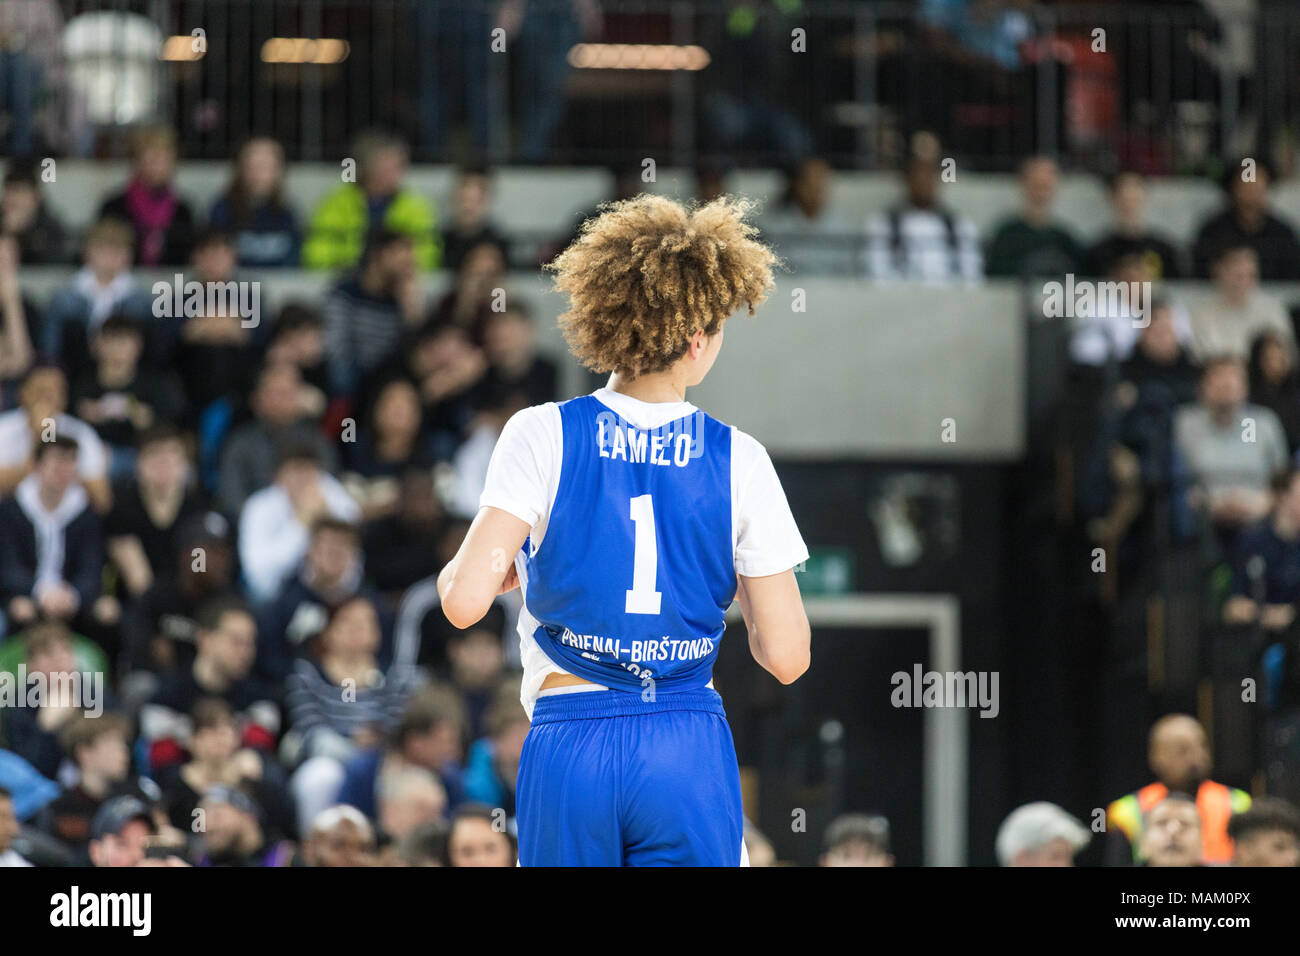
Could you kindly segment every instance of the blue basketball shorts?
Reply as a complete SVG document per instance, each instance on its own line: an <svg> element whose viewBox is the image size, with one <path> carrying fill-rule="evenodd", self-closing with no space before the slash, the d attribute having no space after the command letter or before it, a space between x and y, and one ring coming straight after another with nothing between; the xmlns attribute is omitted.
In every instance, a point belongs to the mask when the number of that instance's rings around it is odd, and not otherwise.
<svg viewBox="0 0 1300 956"><path fill-rule="evenodd" d="M530 866L741 866L744 821L736 753L720 695L709 688L659 695L649 702L636 692L594 691L539 697L520 759L516 796L520 865Z"/></svg>

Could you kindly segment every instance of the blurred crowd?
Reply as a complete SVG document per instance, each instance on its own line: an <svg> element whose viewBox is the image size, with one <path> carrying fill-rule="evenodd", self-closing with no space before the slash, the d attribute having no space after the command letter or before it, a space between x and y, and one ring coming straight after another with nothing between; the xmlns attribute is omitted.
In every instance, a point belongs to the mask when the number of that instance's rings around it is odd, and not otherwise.
<svg viewBox="0 0 1300 956"><path fill-rule="evenodd" d="M457 632L441 615L433 576L457 548L476 507L495 439L514 410L560 398L557 365L538 352L531 308L508 287L510 265L538 266L573 239L578 223L526 259L491 217L493 178L488 168L460 168L446 219L407 180L409 148L391 133L366 133L355 145L356 173L307 211L285 201L285 153L273 139L253 138L235 156L228 186L209 210L191 208L177 180L177 139L168 128L143 127L132 136L132 171L82 236L69 235L46 205L39 165L11 162L0 198L0 669L21 695L0 696L0 858L54 865L179 860L216 865L513 864L513 780L528 721L518 698L517 596L506 596L477 627ZM1086 534L1120 566L1143 566L1146 544L1192 543L1221 581L1215 613L1223 624L1256 634L1275 712L1296 706L1293 640L1300 595L1300 394L1294 314L1260 283L1300 278L1300 240L1271 206L1269 166L1229 166L1222 205L1185 249L1146 220L1144 176L1124 171L1108 181L1115 222L1102 239L1086 245L1053 215L1059 172L1052 158L1029 156L1019 172L1024 204L986 238L945 202L938 141L920 136L904 168L899 202L863 223L843 223L828 198L833 172L820 158L800 161L760 225L795 274L863 274L877 281L979 282L984 276L1097 279L1155 290L1149 299L1076 317L1069 339L1073 503ZM1194 862L1225 863L1267 837L1294 866L1295 811L1210 780L1205 731L1189 718L1152 729L1151 763L1157 782L1110 807L1107 860L1161 864L1164 834ZM1058 808L1033 805L1008 820L997 844L1002 861L1070 861L1090 833ZM825 831L822 863L891 863L887 821L849 814ZM328 271L334 278L320 301L288 301L262 316L258 285L274 283L277 267ZM69 280L41 302L23 291L24 265L77 264ZM147 288L136 270L177 269L211 295ZM1162 279L1209 278L1213 294L1189 305L1162 292ZM101 695L55 693L70 674L106 675ZM1182 752L1205 748L1180 770L1157 756L1174 730ZM451 277L444 294L427 301L420 279L439 269ZM698 199L721 192L717 170L700 170ZM751 829L750 862L770 862L771 845ZM612 199L641 191L639 176L623 174Z"/></svg>

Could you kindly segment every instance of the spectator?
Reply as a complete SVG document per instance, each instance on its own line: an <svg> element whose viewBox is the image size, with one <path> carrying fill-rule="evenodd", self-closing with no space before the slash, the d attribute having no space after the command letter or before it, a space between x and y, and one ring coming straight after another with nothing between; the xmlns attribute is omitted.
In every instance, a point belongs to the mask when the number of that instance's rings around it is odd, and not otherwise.
<svg viewBox="0 0 1300 956"><path fill-rule="evenodd" d="M889 849L889 823L884 817L850 813L836 818L827 828L824 839L824 848L819 865L825 867L894 867L894 859Z"/></svg>
<svg viewBox="0 0 1300 956"><path fill-rule="evenodd" d="M1158 780L1111 803L1107 808L1107 835L1106 860L1109 866L1143 862L1154 848L1162 860L1151 865L1193 865L1200 862L1227 863L1233 852L1227 829L1229 817L1250 807L1250 795L1209 779L1211 764L1206 732L1193 717L1173 713L1158 720L1150 731L1148 761ZM1184 831L1190 828L1198 834L1193 863L1170 863L1187 849ZM1173 795L1173 803L1191 803L1195 820L1191 826L1176 806L1161 811L1157 818L1151 812ZM1159 823L1159 831L1149 838L1145 831Z"/></svg>
<svg viewBox="0 0 1300 956"><path fill-rule="evenodd" d="M184 383L192 423L202 432L212 430L216 421L224 425L239 412L250 385L257 345L253 331L260 321L260 297L251 317L241 314L231 295L209 296L197 313L186 316L180 328L174 360ZM216 232L205 232L197 239L191 265L198 281L224 284L233 282L237 263L235 248L231 236Z"/></svg>
<svg viewBox="0 0 1300 956"><path fill-rule="evenodd" d="M191 747L193 727L189 716L201 700L220 700L228 709L238 731L236 739L242 747L259 752L273 753L280 731L280 711L274 690L260 682L252 673L257 650L257 630L255 619L245 603L235 597L210 599L199 612L193 665L165 676L140 712L141 736L148 747L149 765L156 771L179 763Z"/></svg>
<svg viewBox="0 0 1300 956"><path fill-rule="evenodd" d="M397 617L394 659L422 667L431 672L443 674L448 665L446 646L453 627L441 612L435 576L415 582L403 595ZM436 540L437 567L442 568L454 557L469 528L469 520L451 519L444 526ZM503 615L489 609L487 618L501 622L503 647L512 641L517 643L516 625L518 603L511 601L510 595L501 595L493 605L502 607Z"/></svg>
<svg viewBox="0 0 1300 956"><path fill-rule="evenodd" d="M1252 339L1263 330L1272 332L1283 338L1292 354L1295 349L1294 333L1288 316L1280 301L1259 289L1258 256L1249 246L1239 245L1220 249L1212 262L1216 295L1192 311L1192 326L1195 346L1199 356L1218 355L1232 355L1243 359L1247 357Z"/></svg>
<svg viewBox="0 0 1300 956"><path fill-rule="evenodd" d="M600 34L602 19L598 0L572 0L568 2L548 3L508 0L498 8L496 26L503 30L518 52L520 87L517 92L521 127L519 157L524 163L541 163L548 160L552 139L564 116L567 82L571 68L568 58L572 47L584 37L594 37Z"/></svg>
<svg viewBox="0 0 1300 956"><path fill-rule="evenodd" d="M908 50L916 76L904 82L924 84L924 94L909 93L902 104L905 127L914 128L921 123L937 125L945 140L959 140L964 151L980 154L1024 155L1035 139L1034 84L1055 65L1050 56L1042 56L1032 69L1026 66L1031 51L1036 50L1035 22L1025 4L1016 0L922 0L917 6L915 52ZM989 118L967 126L960 119L973 105ZM1064 82L1059 73L1051 81L1058 90ZM1046 104L1039 109L1063 109L1059 103Z"/></svg>
<svg viewBox="0 0 1300 956"><path fill-rule="evenodd" d="M176 556L179 551L179 531L185 521L203 512L203 501L193 482L193 471L188 458L185 437L171 425L157 424L144 431L140 439L132 478L118 485L114 494L114 506L105 519L104 531L108 554L121 576L127 592L133 597L143 595L157 580L172 581L176 572Z"/></svg>
<svg viewBox="0 0 1300 956"><path fill-rule="evenodd" d="M12 383L20 379L31 369L35 356L33 342L36 335L36 327L32 319L34 312L23 299L18 273L19 263L17 248L12 239L0 235L0 401L4 401L6 392L10 391Z"/></svg>
<svg viewBox="0 0 1300 956"><path fill-rule="evenodd" d="M1087 252L1086 272L1094 276L1104 276L1111 272L1117 260L1124 256L1137 253L1146 259L1156 280L1177 279L1183 274L1180 253L1162 234L1149 228L1146 221L1147 185L1145 177L1136 171L1120 171L1109 178L1107 184L1114 225Z"/></svg>
<svg viewBox="0 0 1300 956"><path fill-rule="evenodd" d="M86 491L76 483L78 444L73 438L59 437L53 441L37 443L34 472L17 485L13 498L0 502L0 582L10 622L22 626L41 618L86 624L93 618L104 623L112 614L110 607L98 603L104 559L100 517L93 511Z"/></svg>
<svg viewBox="0 0 1300 956"><path fill-rule="evenodd" d="M1162 797L1143 813L1143 829L1141 838L1142 864L1152 867L1195 867L1209 861L1202 858L1202 834L1205 824L1202 813L1198 813L1197 803L1186 794L1174 792Z"/></svg>
<svg viewBox="0 0 1300 956"><path fill-rule="evenodd" d="M285 578L262 612L259 631L262 635L257 664L258 672L274 682L281 682L290 671L295 659L302 656L332 610L359 595L378 603L378 596L363 581L363 564L357 527L351 522L324 515L312 522L306 555L296 573ZM385 621L385 637L389 630Z"/></svg>
<svg viewBox="0 0 1300 956"><path fill-rule="evenodd" d="M0 193L0 235L11 238L16 242L20 261L28 265L62 264L67 259L67 237L65 228L47 206L41 193L38 169L33 162L13 161L6 171Z"/></svg>
<svg viewBox="0 0 1300 956"><path fill-rule="evenodd" d="M463 440L452 457L452 470L453 480L445 493L449 511L462 516L472 516L477 513L478 503L485 487L488 467L498 439L507 421L524 407L525 398L521 392L496 388L484 395L479 411L469 423Z"/></svg>
<svg viewBox="0 0 1300 956"><path fill-rule="evenodd" d="M1181 340L1176 307L1166 300L1158 300L1149 305L1149 320L1145 328L1141 329L1133 352L1120 366L1120 379L1133 387L1121 404L1131 407L1156 403L1168 407L1195 401L1200 370Z"/></svg>
<svg viewBox="0 0 1300 956"><path fill-rule="evenodd" d="M336 451L316 425L305 413L301 374L295 366L283 363L263 366L249 400L254 419L234 430L227 439L221 457L219 500L225 512L235 516L255 492L272 484L276 471L276 452L295 444L310 449L327 470L333 472L337 463Z"/></svg>
<svg viewBox="0 0 1300 956"><path fill-rule="evenodd" d="M14 811L14 801L11 793L0 786L0 868L13 868L28 867L33 866L14 849L13 843L20 830L18 819Z"/></svg>
<svg viewBox="0 0 1300 956"><path fill-rule="evenodd" d="M867 276L875 280L904 279L931 282L978 282L983 276L983 265L976 228L973 223L942 206L938 201L939 171L937 157L923 153L910 156L905 171L906 194L903 201L886 213L875 217L868 224L864 266Z"/></svg>
<svg viewBox="0 0 1300 956"><path fill-rule="evenodd" d="M465 800L462 760L466 721L463 702L453 688L434 684L412 694L396 727L383 746L362 750L349 759L345 766L345 775L337 796L338 801L355 807L373 821L378 816L378 787L385 770L394 766L410 766L419 767L436 774L446 793L451 810Z"/></svg>
<svg viewBox="0 0 1300 956"><path fill-rule="evenodd" d="M374 377L378 382L402 375L412 380L418 389L423 407L422 425L433 437L433 451L438 460L449 460L465 437L488 391L486 380L488 368L485 352L473 343L468 332L459 326L427 324L416 332L410 344Z"/></svg>
<svg viewBox="0 0 1300 956"><path fill-rule="evenodd" d="M109 711L97 717L81 714L64 727L60 735L61 746L76 768L76 784L65 788L58 797L43 809L39 822L39 827L77 852L83 852L92 838L92 827L102 806L115 797L130 796L148 808L152 823L161 822L152 816L162 793L153 781L145 777L132 777L129 724L122 715Z"/></svg>
<svg viewBox="0 0 1300 956"><path fill-rule="evenodd" d="M132 232L126 224L112 219L99 221L87 231L84 243L84 266L69 283L56 291L44 313L39 348L48 358L60 358L76 373L90 364L89 344L94 334L112 314L125 314L145 322L151 318L152 301L148 293L137 284L130 271L132 260Z"/></svg>
<svg viewBox="0 0 1300 956"><path fill-rule="evenodd" d="M356 181L343 184L324 198L312 216L303 250L303 266L309 269L347 269L357 265L368 236L377 231L401 233L411 239L416 269L427 271L438 268L441 260L433 206L416 191L403 185L409 162L408 146L399 139L387 134L371 132L360 137L353 148Z"/></svg>
<svg viewBox="0 0 1300 956"><path fill-rule="evenodd" d="M417 766L403 765L381 772L379 780L378 819L381 842L393 843L402 840L419 827L444 820L447 808L447 794L437 776L428 770Z"/></svg>
<svg viewBox="0 0 1300 956"><path fill-rule="evenodd" d="M193 514L178 524L176 535L178 547L172 558L173 572L158 578L129 608L123 622L124 642L123 670L139 680L142 675L162 674L189 667L193 660L198 630L199 611L210 598L227 595L235 586L235 554L229 539L229 522L217 512L208 511ZM153 681L147 681L142 686L152 689Z"/></svg>
<svg viewBox="0 0 1300 956"><path fill-rule="evenodd" d="M429 821L413 829L394 846L396 863L390 864L414 867L444 867L447 856L447 843L449 828L443 820Z"/></svg>
<svg viewBox="0 0 1300 956"><path fill-rule="evenodd" d="M1193 247L1195 274L1201 278L1211 278L1213 266L1223 249L1245 245L1255 249L1260 277L1265 281L1285 281L1300 278L1300 241L1291 225L1270 212L1269 190L1273 179L1271 167L1264 161L1251 159L1227 166L1221 183L1228 200L1227 208L1210 218L1200 228Z"/></svg>
<svg viewBox="0 0 1300 956"><path fill-rule="evenodd" d="M288 363L297 367L303 380L302 389L306 396L299 403L309 417L319 418L326 408L329 388L329 372L325 348L324 319L316 309L299 302L290 302L281 308L273 328L265 357L266 365Z"/></svg>
<svg viewBox="0 0 1300 956"><path fill-rule="evenodd" d="M1018 867L1070 867L1074 865L1074 857L1090 843L1091 835L1087 828L1060 807L1048 802L1037 802L1020 806L1005 819L999 829L996 840L996 851L1000 865Z"/></svg>
<svg viewBox="0 0 1300 956"><path fill-rule="evenodd" d="M271 137L255 137L248 140L237 153L232 178L226 190L214 203L209 214L209 227L234 236L238 265L247 268L296 267L300 260L301 236L295 211L284 199L285 158L282 146Z"/></svg>
<svg viewBox="0 0 1300 956"><path fill-rule="evenodd" d="M274 839L263 824L263 811L245 792L223 785L214 785L204 792L198 808L204 813L205 825L198 839L199 849L196 866L281 867L289 866L293 855L293 847L288 841Z"/></svg>
<svg viewBox="0 0 1300 956"><path fill-rule="evenodd" d="M411 470L430 471L436 463L431 437L422 424L423 410L417 389L407 378L396 378L383 385L379 391L372 410L372 427L363 431L357 441L345 442L343 483L361 507L363 516L368 520L392 514L400 507L399 477Z"/></svg>
<svg viewBox="0 0 1300 956"><path fill-rule="evenodd" d="M1228 835L1234 846L1232 862L1234 866L1264 867L1300 867L1300 814L1293 805L1277 797L1260 797L1248 810L1233 815L1228 824Z"/></svg>
<svg viewBox="0 0 1300 956"><path fill-rule="evenodd" d="M12 708L6 711L4 730L13 753L24 760L44 778L55 779L66 756L60 740L60 732L81 714L80 701L71 700L69 695L52 695L41 701L39 707ZM26 644L27 654L26 665L28 675L43 678L47 686L56 686L58 681L79 671L73 636L64 624L44 621L27 629L21 638Z"/></svg>
<svg viewBox="0 0 1300 956"><path fill-rule="evenodd" d="M311 446L289 445L278 455L273 483L249 496L240 513L238 538L240 562L249 596L258 604L264 604L273 597L283 580L301 561L308 549L310 528L317 519L326 515L349 521L359 520L359 508L339 483L322 469L318 453Z"/></svg>
<svg viewBox="0 0 1300 956"><path fill-rule="evenodd" d="M422 296L415 271L414 248L409 237L398 232L384 231L372 235L357 274L343 279L329 293L323 307L326 352L332 395L352 395L364 377L394 355L405 332L419 324L422 308Z"/></svg>
<svg viewBox="0 0 1300 956"><path fill-rule="evenodd" d="M1020 184L1024 204L1020 214L1005 221L996 229L990 244L986 266L988 275L1024 278L1030 277L1059 276L1078 272L1082 267L1083 255L1077 240L1071 232L1053 219L1053 207L1058 189L1059 169L1054 159L1046 156L1031 156L1022 162L1020 169Z"/></svg>
<svg viewBox="0 0 1300 956"><path fill-rule="evenodd" d="M1268 408L1276 414L1286 433L1290 452L1294 455L1300 448L1300 379L1295 370L1294 352L1289 348L1286 339L1274 332L1266 330L1255 336L1250 347L1249 372L1250 402Z"/></svg>
<svg viewBox="0 0 1300 956"><path fill-rule="evenodd" d="M436 303L429 316L429 321L440 325L453 324L467 330L476 342L481 342L484 325L492 313L501 309L505 302L506 261L500 248L491 242L481 242L467 250L455 277L455 284Z"/></svg>
<svg viewBox="0 0 1300 956"><path fill-rule="evenodd" d="M1151 260L1138 253L1129 253L1118 258L1104 282L1095 284L1091 309L1085 305L1075 313L1070 345L1070 357L1077 367L1075 371L1090 374L1089 369L1104 368L1112 361L1124 362L1129 358L1142 329L1148 324L1156 302ZM1184 307L1175 302L1168 302L1174 331L1178 341L1190 344L1192 338L1189 318Z"/></svg>
<svg viewBox="0 0 1300 956"><path fill-rule="evenodd" d="M438 551L428 545L439 540L444 524L444 506L436 491L432 470L427 469L409 469L398 478L398 498L396 510L382 517L365 522L362 545L367 573L377 589L395 603L401 599L401 595L418 582L437 573L445 562L440 563Z"/></svg>
<svg viewBox="0 0 1300 956"><path fill-rule="evenodd" d="M433 0L420 0L412 5L412 26L418 48L429 52L417 62L420 145L427 156L435 161L443 161L448 152L448 140L456 122L463 120L472 149L479 155L485 155L491 146L501 110L497 102L499 98L489 72L492 50L481 38L491 35L498 12L491 6L446 4Z"/></svg>
<svg viewBox="0 0 1300 956"><path fill-rule="evenodd" d="M1217 357L1207 361L1201 378L1199 403L1180 408L1174 418L1174 441L1198 487L1199 505L1218 528L1230 531L1262 517L1271 505L1270 483L1286 466L1288 458L1285 433L1276 416L1268 409L1248 404L1245 368L1239 358Z"/></svg>
<svg viewBox="0 0 1300 956"><path fill-rule="evenodd" d="M33 766L17 754L0 748L0 785L12 795L15 813L20 821L29 819L58 794L59 787L39 773Z"/></svg>
<svg viewBox="0 0 1300 956"><path fill-rule="evenodd" d="M520 394L520 405L530 406L553 401L558 397L558 367L553 361L537 354L535 323L530 309L522 302L513 299L503 311L489 313L483 328L483 347L488 363L487 388L499 391L514 391Z"/></svg>
<svg viewBox="0 0 1300 956"><path fill-rule="evenodd" d="M700 18L700 41L713 58L709 69L702 73L697 87L701 114L701 142L707 152L723 160L738 155L747 160L754 156L772 157L778 165L797 162L814 151L813 139L803 112L804 104L792 99L797 90L809 87L809 76L800 69L798 58L789 56L793 29L808 27L798 6L782 2L737 2L731 0L712 16ZM763 69L752 68L761 62Z"/></svg>
<svg viewBox="0 0 1300 956"><path fill-rule="evenodd" d="M483 726L486 734L471 746L466 760L465 789L467 798L505 809L509 818L515 816L515 792L520 754L529 729L529 721L515 691L516 681L510 680L498 685L491 703L483 717ZM484 673L493 670L494 664L490 651L486 662L478 662ZM461 666L463 677L468 668L463 660Z"/></svg>
<svg viewBox="0 0 1300 956"><path fill-rule="evenodd" d="M385 673L379 669L380 626L376 609L367 599L356 597L335 608L318 639L317 653L296 662L285 683L291 729L301 761L291 781L300 820L311 820L334 799L345 777L344 764L358 752L375 746L397 725L408 697L421 681L417 671L397 664Z"/></svg>
<svg viewBox="0 0 1300 956"><path fill-rule="evenodd" d="M479 623L467 629L450 629L445 638L447 676L464 698L469 719L469 732L473 739L493 732L489 724L499 723L513 712L509 706L502 707L502 712L493 713L494 700L498 697L505 669L503 638L505 611L499 603L493 605Z"/></svg>
<svg viewBox="0 0 1300 956"><path fill-rule="evenodd" d="M322 810L311 822L309 830L302 844L302 862L307 867L352 867L373 865L373 855L376 849L373 829L365 817L352 806L336 805Z"/></svg>
<svg viewBox="0 0 1300 956"><path fill-rule="evenodd" d="M178 194L173 184L177 160L177 144L175 132L168 126L143 127L135 132L131 142L132 176L124 191L106 200L100 210L100 217L112 217L129 224L135 233L135 262L144 267L181 266L189 260L195 227L195 218L190 208Z"/></svg>
<svg viewBox="0 0 1300 956"><path fill-rule="evenodd" d="M16 0L0 5L0 110L7 114L7 136L5 152L14 157L31 157L37 150L36 112L43 86L52 86L60 60L60 39L65 26L60 5L54 0Z"/></svg>
<svg viewBox="0 0 1300 956"><path fill-rule="evenodd" d="M119 481L134 473L138 440L157 422L177 421L182 417L183 397L179 384L168 369L141 369L141 359L145 343L143 327L137 320L126 315L117 314L109 317L93 336L90 349L94 364L75 379L70 393L78 418L92 426L110 452L109 476Z"/></svg>
<svg viewBox="0 0 1300 956"><path fill-rule="evenodd" d="M94 430L87 424L67 414L67 381L62 371L54 365L36 365L24 378L19 397L20 407L0 414L0 495L14 494L20 483L34 471L37 446L47 438L64 437L76 442L76 476L97 509L104 513L111 505L111 490L107 477L107 453Z"/></svg>
<svg viewBox="0 0 1300 956"><path fill-rule="evenodd" d="M236 240L233 234L213 228L209 228L198 233L193 243L190 260L194 278L205 285L230 282L236 278L239 261Z"/></svg>
<svg viewBox="0 0 1300 956"><path fill-rule="evenodd" d="M855 237L849 224L830 203L830 186L833 173L829 163L821 157L808 157L787 171L784 191L776 206L763 217L760 227L789 269L797 275L841 274L848 275L854 272Z"/></svg>
<svg viewBox="0 0 1300 956"><path fill-rule="evenodd" d="M1244 528L1238 538L1236 552L1233 556L1233 592L1224 604L1223 619L1229 625L1243 625L1258 621L1266 631L1284 631L1294 622L1300 595L1300 472L1291 471L1279 479L1276 501L1268 519Z"/></svg>
<svg viewBox="0 0 1300 956"><path fill-rule="evenodd" d="M453 815L447 839L448 867L509 867L517 864L517 839L502 826L501 811L487 804L463 804Z"/></svg>
<svg viewBox="0 0 1300 956"><path fill-rule="evenodd" d="M106 801L96 814L92 823L88 857L96 868L137 867L144 859L147 841L158 832L147 804L132 795L124 795Z"/></svg>
<svg viewBox="0 0 1300 956"><path fill-rule="evenodd" d="M505 236L490 219L490 209L492 197L492 184L490 172L485 166L463 166L459 171L455 186L452 207L453 218L443 235L444 262L447 268L458 272L470 250L485 243L495 245L499 250L503 261L509 261L509 243Z"/></svg>
<svg viewBox="0 0 1300 956"><path fill-rule="evenodd" d="M1149 307L1147 327L1141 330L1134 353L1121 365L1109 408L1104 411L1096 446L1104 449L1105 459L1090 461L1090 475L1079 484L1087 513L1097 516L1087 526L1093 540L1112 548L1123 542L1135 523L1140 528L1161 508L1160 518L1179 537L1192 537L1198 527L1188 500L1188 477L1185 464L1173 448L1173 420L1179 406L1195 400L1200 370L1178 338L1174 306L1159 300ZM1106 514L1100 515L1102 498L1108 498ZM1157 502L1152 509L1145 508L1148 495Z"/></svg>

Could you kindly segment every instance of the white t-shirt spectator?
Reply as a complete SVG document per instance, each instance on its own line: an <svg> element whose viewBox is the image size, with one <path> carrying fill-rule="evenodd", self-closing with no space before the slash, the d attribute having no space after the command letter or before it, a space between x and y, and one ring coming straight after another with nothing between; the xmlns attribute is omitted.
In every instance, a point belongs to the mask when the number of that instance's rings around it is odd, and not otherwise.
<svg viewBox="0 0 1300 956"><path fill-rule="evenodd" d="M983 259L978 232L973 222L939 207L926 209L908 207L877 215L868 222L863 266L868 276L876 280L909 280L933 283L961 282L976 283L983 279Z"/></svg>
<svg viewBox="0 0 1300 956"><path fill-rule="evenodd" d="M758 577L784 572L807 560L808 554L769 456L758 441L733 426L731 458L731 498L734 565L739 576ZM541 547L558 489L563 453L563 427L558 404L550 403L521 410L506 423L492 456L479 506L500 508L529 524L532 547ZM637 429L653 429L694 414L697 408L689 402L647 403L604 387L593 392L595 398ZM524 671L520 699L530 717L544 679L551 673L567 673L554 664L532 637L539 623L528 611L526 605L519 615L520 656ZM546 695L606 689L595 684L547 690ZM523 554L515 559L523 580Z"/></svg>
<svg viewBox="0 0 1300 956"><path fill-rule="evenodd" d="M71 438L78 443L77 472L82 481L104 478L107 472L107 454L102 441L92 426L65 413L54 417L55 436ZM33 435L24 409L16 408L0 414L0 467L12 467L20 465L31 457L37 437Z"/></svg>
<svg viewBox="0 0 1300 956"><path fill-rule="evenodd" d="M276 483L256 492L245 502L239 517L239 557L249 596L254 602L262 603L274 597L284 578L298 567L308 550L310 530L300 522L286 491ZM329 514L334 517L353 522L360 520L360 508L339 482L327 473L322 472L319 479L322 492Z"/></svg>

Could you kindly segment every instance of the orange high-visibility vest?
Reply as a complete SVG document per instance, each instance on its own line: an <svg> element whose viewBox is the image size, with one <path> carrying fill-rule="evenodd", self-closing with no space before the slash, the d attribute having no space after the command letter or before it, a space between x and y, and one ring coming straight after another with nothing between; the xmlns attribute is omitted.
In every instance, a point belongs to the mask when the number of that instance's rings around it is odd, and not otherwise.
<svg viewBox="0 0 1300 956"><path fill-rule="evenodd" d="M1249 808L1251 800L1249 794L1207 779L1198 788L1196 803L1201 822L1203 863L1225 863L1231 860L1233 853L1232 841L1227 834L1227 824L1230 817ZM1135 863L1140 860L1140 842L1143 815L1167 796L1170 790L1163 784L1156 782L1112 803L1107 812L1108 821L1122 830L1132 846Z"/></svg>

